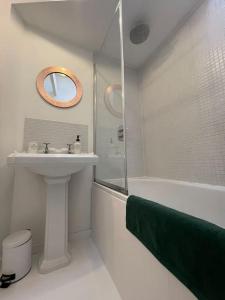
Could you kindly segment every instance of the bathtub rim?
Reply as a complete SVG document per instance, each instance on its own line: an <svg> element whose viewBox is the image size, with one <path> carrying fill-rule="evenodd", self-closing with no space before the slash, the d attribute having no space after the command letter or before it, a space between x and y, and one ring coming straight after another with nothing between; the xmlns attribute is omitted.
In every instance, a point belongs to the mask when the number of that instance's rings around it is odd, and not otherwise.
<svg viewBox="0 0 225 300"><path fill-rule="evenodd" d="M132 182L136 181L137 182L149 182L147 181L154 182L158 182L167 183L189 187L199 188L204 189L220 191L225 192L225 186L207 184L203 183L190 182L178 180L169 179L157 177L149 177L146 176L142 177L132 177L128 178L128 195L122 193L111 188L101 184L97 182L93 182L93 186L97 187L115 196L121 200L126 201L129 195L133 194L129 192L129 181Z"/></svg>
<svg viewBox="0 0 225 300"><path fill-rule="evenodd" d="M126 195L117 191L114 190L99 183L95 182L93 182L93 187L95 187L99 188L104 191L114 196L120 200L124 201L125 202L126 202L129 195Z"/></svg>
<svg viewBox="0 0 225 300"><path fill-rule="evenodd" d="M152 177L145 176L141 177L128 177L128 193L129 191L129 182L136 181L140 182L141 181L148 182L146 181L157 182L162 182L174 184L179 185L194 187L205 189L207 189L221 191L225 192L225 186L208 184L209 183L203 183L184 181L180 180L170 179L158 177ZM130 195L129 193L128 195Z"/></svg>

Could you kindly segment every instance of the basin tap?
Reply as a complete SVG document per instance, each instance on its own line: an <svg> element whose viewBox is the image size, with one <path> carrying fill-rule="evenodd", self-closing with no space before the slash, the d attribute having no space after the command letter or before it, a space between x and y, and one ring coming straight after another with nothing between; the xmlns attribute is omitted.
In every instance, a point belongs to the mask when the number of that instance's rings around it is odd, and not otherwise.
<svg viewBox="0 0 225 300"><path fill-rule="evenodd" d="M67 144L68 148L68 154L72 154L73 153L72 149L72 145L74 144Z"/></svg>
<svg viewBox="0 0 225 300"><path fill-rule="evenodd" d="M46 155L47 153L48 155L49 151L48 145L51 143L44 143L42 144L46 146L45 147L43 151Z"/></svg>

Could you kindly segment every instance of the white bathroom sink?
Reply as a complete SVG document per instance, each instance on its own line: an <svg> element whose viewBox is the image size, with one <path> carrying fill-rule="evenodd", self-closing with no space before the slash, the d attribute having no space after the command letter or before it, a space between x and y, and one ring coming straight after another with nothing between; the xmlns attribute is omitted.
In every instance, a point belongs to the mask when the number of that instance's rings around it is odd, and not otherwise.
<svg viewBox="0 0 225 300"><path fill-rule="evenodd" d="M68 185L72 174L77 172L88 166L96 165L98 160L98 156L91 154L43 154L21 153L14 153L8 156L8 164L15 167L17 166L24 167L35 173L42 175L46 185L46 213L45 236L45 240L44 251L39 262L39 269L40 273L47 273L65 266L70 263L71 257L68 247Z"/></svg>
<svg viewBox="0 0 225 300"><path fill-rule="evenodd" d="M29 169L29 170L33 172L44 176L57 177L65 176L73 174L79 171L88 166L92 166L96 164L98 160L98 156L93 154L56 154L22 153L13 153L8 156L8 163L9 165L25 167Z"/></svg>

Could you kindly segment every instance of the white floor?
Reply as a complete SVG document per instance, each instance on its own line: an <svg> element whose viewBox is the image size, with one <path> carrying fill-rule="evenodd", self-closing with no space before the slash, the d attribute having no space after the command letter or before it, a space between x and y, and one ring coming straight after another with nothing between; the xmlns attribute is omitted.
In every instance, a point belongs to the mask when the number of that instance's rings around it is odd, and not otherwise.
<svg viewBox="0 0 225 300"><path fill-rule="evenodd" d="M54 272L44 275L39 274L37 271L37 257L34 258L32 270L27 277L11 286L7 289L0 289L0 299L3 300L53 300L68 300L72 299L77 300L121 300L109 274L104 265L93 243L90 239L73 242L72 249L72 261L70 265Z"/></svg>

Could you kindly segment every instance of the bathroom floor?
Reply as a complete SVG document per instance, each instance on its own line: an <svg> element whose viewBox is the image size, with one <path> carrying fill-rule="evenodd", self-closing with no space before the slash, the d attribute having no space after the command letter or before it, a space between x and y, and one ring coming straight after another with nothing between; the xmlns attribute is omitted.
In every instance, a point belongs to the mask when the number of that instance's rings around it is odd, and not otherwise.
<svg viewBox="0 0 225 300"><path fill-rule="evenodd" d="M33 267L29 275L22 280L7 289L0 289L0 300L28 300L32 299L39 300L63 300L71 299L82 300L121 300L121 299L115 286L99 255L97 250L91 239L86 239L84 240L76 241L72 243L72 261L70 265L66 267L51 273L43 275L38 273L37 268L37 257L34 257L33 263Z"/></svg>

